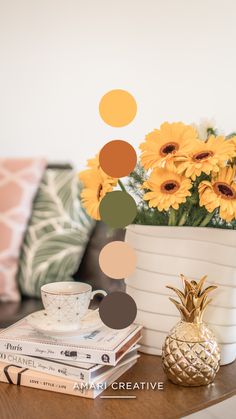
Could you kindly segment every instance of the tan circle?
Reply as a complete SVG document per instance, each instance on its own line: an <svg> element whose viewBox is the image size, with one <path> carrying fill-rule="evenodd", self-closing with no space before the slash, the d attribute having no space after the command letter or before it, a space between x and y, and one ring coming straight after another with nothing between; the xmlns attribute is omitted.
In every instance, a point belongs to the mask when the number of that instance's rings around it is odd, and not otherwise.
<svg viewBox="0 0 236 419"><path fill-rule="evenodd" d="M99 264L101 269L105 274L111 278L116 279L121 279L129 277L134 271L136 267L136 255L134 249L124 242L120 241L114 241L104 246L100 253L99 258Z"/></svg>

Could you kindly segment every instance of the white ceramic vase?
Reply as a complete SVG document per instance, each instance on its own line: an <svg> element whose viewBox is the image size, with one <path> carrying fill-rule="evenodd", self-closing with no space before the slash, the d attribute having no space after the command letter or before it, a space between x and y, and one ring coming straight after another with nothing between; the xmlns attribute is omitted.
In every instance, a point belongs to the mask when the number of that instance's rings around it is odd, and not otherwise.
<svg viewBox="0 0 236 419"><path fill-rule="evenodd" d="M166 335L179 319L178 311L168 298L174 294L165 285L170 285L178 288L182 286L179 274L182 273L191 279L198 279L204 275L208 275L206 285L214 284L219 287L212 294L213 301L208 306L204 318L214 332L221 347L221 365L228 364L236 359L236 232L232 230L192 227L179 227L131 225L126 230L126 241L136 250L137 258L137 267L135 273L126 280L126 292L133 297L137 305L138 310L136 322L144 326L141 351L150 354L161 355L161 349Z"/></svg>

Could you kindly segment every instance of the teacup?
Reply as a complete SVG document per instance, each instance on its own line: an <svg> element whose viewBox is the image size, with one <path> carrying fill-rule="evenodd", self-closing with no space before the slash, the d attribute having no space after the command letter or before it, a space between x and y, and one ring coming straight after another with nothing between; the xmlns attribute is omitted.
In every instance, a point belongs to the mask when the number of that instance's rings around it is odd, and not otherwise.
<svg viewBox="0 0 236 419"><path fill-rule="evenodd" d="M87 315L90 302L96 294L108 295L105 291L101 290L92 291L92 287L88 284L80 282L66 281L64 282L57 282L45 284L41 288L42 301L46 312L45 314L59 325L68 326L69 329L78 329L80 326L80 320Z"/></svg>

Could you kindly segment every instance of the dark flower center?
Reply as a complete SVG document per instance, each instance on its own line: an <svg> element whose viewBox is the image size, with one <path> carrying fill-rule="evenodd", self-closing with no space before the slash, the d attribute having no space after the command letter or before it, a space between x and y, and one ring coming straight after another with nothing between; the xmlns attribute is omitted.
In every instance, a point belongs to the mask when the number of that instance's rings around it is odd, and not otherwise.
<svg viewBox="0 0 236 419"><path fill-rule="evenodd" d="M198 162L203 160L207 160L208 158L213 156L215 154L211 151L204 151L197 153L193 156L193 160L197 161Z"/></svg>
<svg viewBox="0 0 236 419"><path fill-rule="evenodd" d="M178 182L174 180L169 180L165 182L161 185L161 190L166 193L172 194L176 192L179 188L180 186Z"/></svg>
<svg viewBox="0 0 236 419"><path fill-rule="evenodd" d="M228 199L236 199L236 194L234 190L233 190L231 186L223 182L216 182L213 187L217 195L219 195L223 198Z"/></svg>
<svg viewBox="0 0 236 419"><path fill-rule="evenodd" d="M174 142L170 142L161 147L160 152L162 156L166 156L166 155L175 153L179 148L179 147L178 143Z"/></svg>

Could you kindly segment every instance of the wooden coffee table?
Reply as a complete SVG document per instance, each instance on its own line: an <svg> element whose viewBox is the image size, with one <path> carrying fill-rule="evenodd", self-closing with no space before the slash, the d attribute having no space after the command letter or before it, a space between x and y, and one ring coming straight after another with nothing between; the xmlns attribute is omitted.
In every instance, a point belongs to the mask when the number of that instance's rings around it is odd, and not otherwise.
<svg viewBox="0 0 236 419"><path fill-rule="evenodd" d="M0 383L0 419L7 419L91 419L159 419L172 419L179 418L212 405L236 394L236 362L221 368L214 383L206 387L188 388L177 386L167 380L161 366L160 357L142 354L137 364L120 378L117 382L164 382L164 391L140 390L117 390L107 389L101 396L136 396L136 399L103 399L99 397L94 400L71 396L40 390Z"/></svg>

